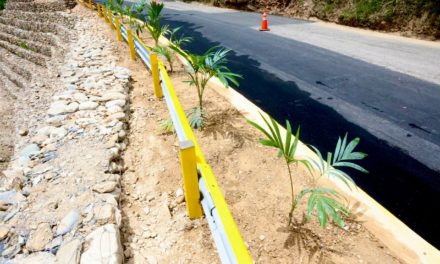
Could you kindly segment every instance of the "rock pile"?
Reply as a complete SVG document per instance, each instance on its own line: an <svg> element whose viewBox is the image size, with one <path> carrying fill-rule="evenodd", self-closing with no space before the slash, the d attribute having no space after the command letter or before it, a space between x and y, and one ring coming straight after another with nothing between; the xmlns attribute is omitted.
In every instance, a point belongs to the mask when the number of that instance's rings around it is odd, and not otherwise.
<svg viewBox="0 0 440 264"><path fill-rule="evenodd" d="M112 56L112 46L110 42L91 32L91 23L85 18L77 22L75 29L78 34L77 39L70 44L66 61L59 72L60 89L51 98L45 119L40 121L36 127L23 128L16 152L8 168L1 179L0 200L0 262L12 260L16 263L122 263L123 256L119 233L121 215L119 207L120 187L120 175L125 169L120 156L127 146L126 132L128 115L127 106L130 73L128 69L116 66L116 58Z"/></svg>

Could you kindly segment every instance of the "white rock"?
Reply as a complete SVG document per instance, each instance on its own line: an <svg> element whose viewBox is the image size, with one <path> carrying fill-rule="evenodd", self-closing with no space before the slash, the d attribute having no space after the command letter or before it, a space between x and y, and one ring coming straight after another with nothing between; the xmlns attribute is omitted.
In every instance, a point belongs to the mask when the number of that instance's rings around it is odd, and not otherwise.
<svg viewBox="0 0 440 264"><path fill-rule="evenodd" d="M113 106L117 106L121 107L125 106L126 102L126 100L124 99L120 99L118 100L113 100L106 102L105 106L108 108L112 107Z"/></svg>
<svg viewBox="0 0 440 264"><path fill-rule="evenodd" d="M52 126L46 126L41 128L40 128L37 133L38 135L42 135L49 136L53 128L54 130L54 127ZM51 119L50 117L48 120ZM57 117L52 117L55 118Z"/></svg>
<svg viewBox="0 0 440 264"><path fill-rule="evenodd" d="M112 106L107 108L108 113L111 114L119 112L123 112L123 110L120 106L114 105Z"/></svg>
<svg viewBox="0 0 440 264"><path fill-rule="evenodd" d="M53 140L59 140L63 138L67 135L67 130L65 128L61 127L52 129L50 135L50 139Z"/></svg>
<svg viewBox="0 0 440 264"><path fill-rule="evenodd" d="M52 103L49 110L48 109L48 113L50 116L54 116L66 113L67 101L57 101L53 103Z"/></svg>
<svg viewBox="0 0 440 264"><path fill-rule="evenodd" d="M123 94L118 92L110 92L105 94L103 95L105 96L102 96L101 100L106 101L116 100L121 99L125 100L126 99L126 95Z"/></svg>
<svg viewBox="0 0 440 264"><path fill-rule="evenodd" d="M30 255L23 259L15 261L14 263L19 264L43 264L41 263L48 264L55 264L55 257L53 254L46 252L38 252Z"/></svg>
<svg viewBox="0 0 440 264"><path fill-rule="evenodd" d="M115 120L125 120L126 118L126 117L125 113L121 112L116 112L118 113L115 113L111 115L107 118L108 121Z"/></svg>
<svg viewBox="0 0 440 264"><path fill-rule="evenodd" d="M122 263L123 259L123 251L120 239L119 229L113 224L108 224L100 227L94 231L86 237L86 244L89 244L88 248L85 248L83 253L81 256L80 264L118 264Z"/></svg>
<svg viewBox="0 0 440 264"><path fill-rule="evenodd" d="M102 182L94 185L91 189L99 193L107 193L111 192L116 188L117 184L116 182L112 181L105 181L107 182Z"/></svg>
<svg viewBox="0 0 440 264"><path fill-rule="evenodd" d="M78 103L74 102L73 102L69 104L68 104L65 109L65 112L68 113L72 113L77 111L79 106Z"/></svg>
<svg viewBox="0 0 440 264"><path fill-rule="evenodd" d="M79 110L93 110L97 108L99 104L95 102L89 101L85 101L87 102L81 102L79 106Z"/></svg>
<svg viewBox="0 0 440 264"><path fill-rule="evenodd" d="M62 121L64 121L65 117L66 116L62 116L58 115L57 116L53 116L47 119L46 118L46 123L51 126L56 127L58 127L62 125ZM50 134L50 130L49 133L46 135Z"/></svg>
<svg viewBox="0 0 440 264"><path fill-rule="evenodd" d="M178 188L180 189L177 189L175 193L176 197L180 197L184 195L183 189L182 188Z"/></svg>
<svg viewBox="0 0 440 264"><path fill-rule="evenodd" d="M115 221L115 208L110 204L104 204L102 205L98 205L95 207L94 208L94 217L96 221L97 219L98 224L103 224L114 223Z"/></svg>
<svg viewBox="0 0 440 264"><path fill-rule="evenodd" d="M81 93L75 93L73 96L73 97L76 101L81 103L82 102L88 101L88 97L85 94Z"/></svg>
<svg viewBox="0 0 440 264"><path fill-rule="evenodd" d="M82 244L80 240L79 239L75 239L61 245L61 246L56 255L56 263L63 264L78 264L80 260L80 253Z"/></svg>
<svg viewBox="0 0 440 264"><path fill-rule="evenodd" d="M80 220L80 213L78 209L73 209L63 218L58 226L56 234L58 237L58 235L62 235L69 232L76 227Z"/></svg>

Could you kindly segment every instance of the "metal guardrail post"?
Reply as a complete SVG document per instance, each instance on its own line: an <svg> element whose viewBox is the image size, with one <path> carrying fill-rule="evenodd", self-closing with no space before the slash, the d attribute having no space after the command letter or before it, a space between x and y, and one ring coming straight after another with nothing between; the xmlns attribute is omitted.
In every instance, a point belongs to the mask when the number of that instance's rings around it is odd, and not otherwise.
<svg viewBox="0 0 440 264"><path fill-rule="evenodd" d="M102 17L103 16L101 8L101 5L99 4L97 4L97 10L99 17Z"/></svg>
<svg viewBox="0 0 440 264"><path fill-rule="evenodd" d="M121 31L120 25L120 21L119 18L115 17L115 22L116 26L117 36L119 41L123 41Z"/></svg>
<svg viewBox="0 0 440 264"><path fill-rule="evenodd" d="M188 217L191 219L198 218L202 217L202 210L200 202L200 194L198 186L198 175L197 170L195 150L194 143L189 140L179 142L180 147L180 151L181 171L183 176L184 184L184 191Z"/></svg>
<svg viewBox="0 0 440 264"><path fill-rule="evenodd" d="M107 23L109 22L108 17L108 12L106 7L104 6L102 6L102 13L106 23Z"/></svg>
<svg viewBox="0 0 440 264"><path fill-rule="evenodd" d="M151 69L152 73L153 83L154 93L157 98L162 98L163 96L162 90L160 85L159 68L157 54L156 54L152 52L150 54Z"/></svg>
<svg viewBox="0 0 440 264"><path fill-rule="evenodd" d="M127 40L131 57L132 60L136 60L136 54L135 50L133 37L132 32L130 29L127 29L127 39L129 40Z"/></svg>

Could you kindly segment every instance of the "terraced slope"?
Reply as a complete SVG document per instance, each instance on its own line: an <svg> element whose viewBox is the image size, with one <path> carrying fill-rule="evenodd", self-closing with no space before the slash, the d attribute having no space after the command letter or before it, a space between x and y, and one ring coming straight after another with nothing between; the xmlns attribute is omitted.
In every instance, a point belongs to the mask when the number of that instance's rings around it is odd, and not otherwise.
<svg viewBox="0 0 440 264"><path fill-rule="evenodd" d="M38 119L39 111L18 111L26 106L29 97L39 98L43 104L45 99L44 93L50 90L51 81L56 73L55 69L63 60L65 51L64 47L70 37L69 31L73 26L74 22L66 12L66 5L64 1L8 0L4 10L0 11L0 107L1 111L0 122L3 126L0 130L0 156L3 163L7 162L8 158L11 154L14 141L14 134L19 128L15 127L18 119Z"/></svg>

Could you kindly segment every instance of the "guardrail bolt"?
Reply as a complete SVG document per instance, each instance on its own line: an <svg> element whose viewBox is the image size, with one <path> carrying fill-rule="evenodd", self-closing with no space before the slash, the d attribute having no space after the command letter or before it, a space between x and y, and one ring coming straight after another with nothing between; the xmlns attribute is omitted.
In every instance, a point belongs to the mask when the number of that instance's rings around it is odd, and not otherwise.
<svg viewBox="0 0 440 264"><path fill-rule="evenodd" d="M195 147L193 142L189 140L179 142L180 148L180 152L181 170L184 182L184 191L188 217L191 219L199 218L203 216L200 201L200 195L198 181L197 167L196 162Z"/></svg>
<svg viewBox="0 0 440 264"><path fill-rule="evenodd" d="M160 83L159 72L159 68L157 54L156 54L152 52L150 54L151 69L152 73L153 83L154 93L157 98L161 98L164 96L163 95Z"/></svg>

